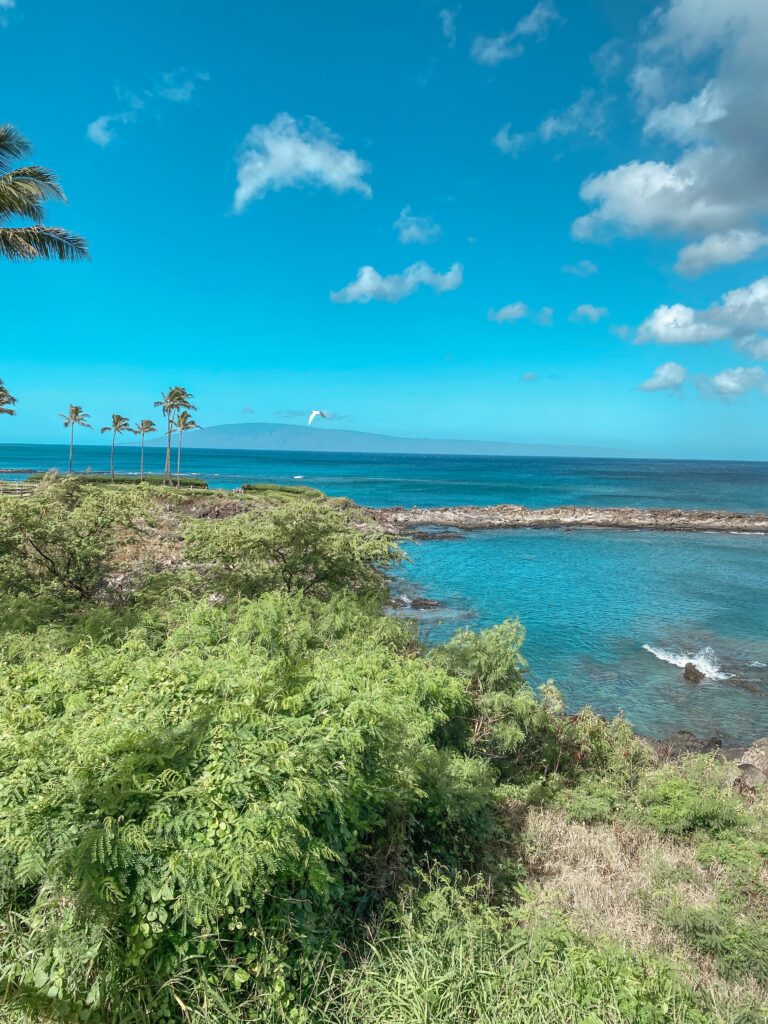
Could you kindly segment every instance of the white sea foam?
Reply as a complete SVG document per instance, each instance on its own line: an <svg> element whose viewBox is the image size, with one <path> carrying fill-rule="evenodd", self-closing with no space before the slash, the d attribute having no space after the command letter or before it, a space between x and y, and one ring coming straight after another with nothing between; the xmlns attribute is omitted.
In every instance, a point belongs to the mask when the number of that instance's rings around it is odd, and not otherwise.
<svg viewBox="0 0 768 1024"><path fill-rule="evenodd" d="M729 678L728 674L723 672L714 651L709 647L705 647L694 653L675 652L655 647L649 644L644 644L642 648L660 660L681 668L690 662L709 679L716 680L723 680Z"/></svg>

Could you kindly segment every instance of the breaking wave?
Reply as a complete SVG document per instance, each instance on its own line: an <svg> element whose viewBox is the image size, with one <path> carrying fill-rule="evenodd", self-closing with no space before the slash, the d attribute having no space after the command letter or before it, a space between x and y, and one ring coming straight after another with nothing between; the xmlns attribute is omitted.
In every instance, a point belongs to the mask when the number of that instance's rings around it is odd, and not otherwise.
<svg viewBox="0 0 768 1024"><path fill-rule="evenodd" d="M649 644L643 644L643 648L660 660L681 668L690 662L709 679L716 680L723 680L729 678L728 674L723 672L714 651L709 647L705 647L695 653L688 654L680 652L670 651L655 647Z"/></svg>

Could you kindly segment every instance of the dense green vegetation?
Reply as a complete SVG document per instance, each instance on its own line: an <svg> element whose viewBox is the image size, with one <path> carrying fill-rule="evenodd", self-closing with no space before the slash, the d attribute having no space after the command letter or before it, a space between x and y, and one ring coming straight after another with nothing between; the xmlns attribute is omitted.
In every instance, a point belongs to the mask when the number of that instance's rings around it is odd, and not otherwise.
<svg viewBox="0 0 768 1024"><path fill-rule="evenodd" d="M89 487L83 478L46 479L31 498L0 498L0 1021L85 1021L295 1022L299 1024L519 1022L643 1024L765 1021L768 950L766 796L733 792L727 770L710 756L659 766L624 721L606 722L590 711L568 716L553 685L535 693L528 683L521 625L512 621L425 651L409 622L388 615L384 574L400 553L353 505L292 489L261 489L242 496L151 487Z"/></svg>
<svg viewBox="0 0 768 1024"><path fill-rule="evenodd" d="M165 483L161 474L146 474L142 477L134 476L115 475L113 480L110 476L89 473L80 475L78 479L90 484L144 484L161 486ZM182 476L175 483L183 488L189 488L208 489L208 482L197 477L186 477ZM35 473L26 478L26 482L33 483L39 483L44 479L45 473Z"/></svg>

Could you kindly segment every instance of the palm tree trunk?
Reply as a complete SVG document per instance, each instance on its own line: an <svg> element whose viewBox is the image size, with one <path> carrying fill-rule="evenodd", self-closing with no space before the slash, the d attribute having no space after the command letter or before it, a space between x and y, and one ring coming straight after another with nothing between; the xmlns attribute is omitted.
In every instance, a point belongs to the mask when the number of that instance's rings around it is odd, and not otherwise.
<svg viewBox="0 0 768 1024"><path fill-rule="evenodd" d="M163 478L163 482L170 484L172 483L171 461L171 436L172 432L171 421L171 416L169 413L168 417L167 440L166 458Z"/></svg>
<svg viewBox="0 0 768 1024"><path fill-rule="evenodd" d="M110 472L112 485L114 483L114 452L116 436L116 432L113 430L113 439L111 447Z"/></svg>
<svg viewBox="0 0 768 1024"><path fill-rule="evenodd" d="M177 487L180 487L180 472L181 454L183 431L179 430L178 448L177 455Z"/></svg>
<svg viewBox="0 0 768 1024"><path fill-rule="evenodd" d="M74 423L71 426L70 444L69 455L69 464L68 475L71 476L72 474L72 468L73 446Z"/></svg>
<svg viewBox="0 0 768 1024"><path fill-rule="evenodd" d="M140 482L143 482L144 470L144 447L145 435L143 432L141 435L141 448L140 471Z"/></svg>

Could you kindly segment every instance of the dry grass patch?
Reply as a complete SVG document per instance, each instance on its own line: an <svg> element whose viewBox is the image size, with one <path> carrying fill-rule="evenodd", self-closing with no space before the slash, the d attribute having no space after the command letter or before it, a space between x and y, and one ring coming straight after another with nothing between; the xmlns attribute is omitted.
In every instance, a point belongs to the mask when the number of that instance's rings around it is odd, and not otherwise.
<svg viewBox="0 0 768 1024"><path fill-rule="evenodd" d="M595 939L608 938L631 948L669 955L686 978L723 1002L755 1000L768 1005L768 993L755 982L734 983L723 979L712 959L681 941L680 933L664 922L653 910L659 874L677 871L675 883L665 881L667 897L671 891L689 907L705 908L716 905L718 887L727 884L727 876L719 863L707 868L698 863L694 845L665 839L655 833L618 824L583 825L569 820L564 813L548 810L531 809L523 831L522 852L528 873L532 902L543 914L555 909L566 913L576 929Z"/></svg>

